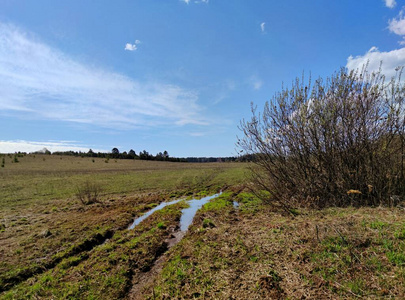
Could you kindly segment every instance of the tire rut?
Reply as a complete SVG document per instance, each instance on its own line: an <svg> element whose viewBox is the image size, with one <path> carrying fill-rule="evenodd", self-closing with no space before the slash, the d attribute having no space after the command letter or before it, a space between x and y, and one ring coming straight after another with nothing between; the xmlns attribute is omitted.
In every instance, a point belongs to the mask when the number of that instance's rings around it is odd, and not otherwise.
<svg viewBox="0 0 405 300"><path fill-rule="evenodd" d="M185 232L180 231L179 228L174 228L173 232L168 239L165 240L167 247L166 251L156 258L151 267L145 272L139 271L134 274L132 280L132 287L128 294L127 299L132 300L139 300L144 299L144 292L153 284L156 277L160 274L162 270L164 265L168 258L168 251L174 246L181 241L185 234Z"/></svg>

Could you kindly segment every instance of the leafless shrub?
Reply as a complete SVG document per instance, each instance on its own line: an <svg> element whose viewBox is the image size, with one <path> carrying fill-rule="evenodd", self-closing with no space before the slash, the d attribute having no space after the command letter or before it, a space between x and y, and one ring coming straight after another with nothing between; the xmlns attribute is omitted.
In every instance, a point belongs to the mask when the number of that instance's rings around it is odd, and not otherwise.
<svg viewBox="0 0 405 300"><path fill-rule="evenodd" d="M404 198L405 191L404 168L404 104L405 88L400 77L402 69L398 70L396 77L387 82L381 72L369 74L365 68L361 71L353 71L341 70L325 81L319 79L312 85L310 80L306 85L303 78L295 81L290 89L284 88L265 104L263 113L258 113L256 107L252 106L252 119L248 121L242 120L240 126L244 136L238 140L237 145L244 154L253 155L255 164L252 168L253 181L259 189L269 191L272 203L281 205L286 210L295 205L306 205L320 207L335 205L372 205L389 204L393 196Z"/></svg>
<svg viewBox="0 0 405 300"><path fill-rule="evenodd" d="M101 188L98 184L90 182L91 181L86 181L83 185L78 187L77 190L76 195L77 199L84 205L87 205L95 203L101 203L100 198Z"/></svg>

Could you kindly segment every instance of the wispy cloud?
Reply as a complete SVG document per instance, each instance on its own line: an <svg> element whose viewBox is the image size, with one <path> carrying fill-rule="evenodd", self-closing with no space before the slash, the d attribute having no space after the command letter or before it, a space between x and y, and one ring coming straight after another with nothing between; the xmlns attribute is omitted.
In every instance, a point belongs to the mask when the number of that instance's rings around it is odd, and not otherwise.
<svg viewBox="0 0 405 300"><path fill-rule="evenodd" d="M385 4L388 8L394 8L396 5L396 1L394 0L384 0Z"/></svg>
<svg viewBox="0 0 405 300"><path fill-rule="evenodd" d="M260 25L261 31L263 33L267 32L265 31L265 27L266 23L264 22L263 21Z"/></svg>
<svg viewBox="0 0 405 300"><path fill-rule="evenodd" d="M137 50L137 45L141 43L139 40L136 40L134 44L127 43L125 46L124 50L133 51Z"/></svg>
<svg viewBox="0 0 405 300"><path fill-rule="evenodd" d="M196 0L192 2L196 4L202 4L200 3L207 4L209 3L209 0ZM185 3L188 4L192 1L188 0L180 0L180 1Z"/></svg>
<svg viewBox="0 0 405 300"><path fill-rule="evenodd" d="M198 103L198 93L174 85L164 84L157 82L141 82L118 73L111 72L82 63L30 36L31 35L12 25L0 23L0 112L11 112L20 117L27 115L31 117L92 124L109 128L131 128L139 126L152 126L173 124L180 125L190 124L209 125L207 119L202 116L202 108Z"/></svg>
<svg viewBox="0 0 405 300"><path fill-rule="evenodd" d="M104 149L97 149L88 145L85 145L76 141L36 141L16 140L12 140L8 141L0 140L0 153L12 153L20 151L23 152L35 152L41 150L45 148L52 152L57 151L76 151L87 152L90 148L96 152L108 152Z"/></svg>
<svg viewBox="0 0 405 300"><path fill-rule="evenodd" d="M260 90L263 84L263 81L259 78L256 76L251 76L249 80L249 81L251 85L254 90Z"/></svg>
<svg viewBox="0 0 405 300"><path fill-rule="evenodd" d="M258 80L254 82L253 85L254 89L257 90L258 90L262 87L263 83L261 80Z"/></svg>
<svg viewBox="0 0 405 300"><path fill-rule="evenodd" d="M206 135L208 133L204 132L190 132L189 135L195 137L201 137Z"/></svg>
<svg viewBox="0 0 405 300"><path fill-rule="evenodd" d="M346 67L350 70L354 70L361 69L364 65L368 64L368 68L367 70L371 72L379 69L381 63L382 61L382 73L386 75L387 80L396 75L396 68L400 66L405 66L405 48L403 48L386 52L380 52L377 47L372 47L368 52L363 55L357 56L356 57L350 56L347 60Z"/></svg>
<svg viewBox="0 0 405 300"><path fill-rule="evenodd" d="M395 18L389 21L389 25L388 27L390 31L398 35L405 35L405 24L404 11L402 10L397 18Z"/></svg>
<svg viewBox="0 0 405 300"><path fill-rule="evenodd" d="M233 80L228 79L221 83L218 83L215 87L216 94L212 99L212 103L215 105L220 103L226 99L230 97L231 93L236 90L237 85L235 81Z"/></svg>

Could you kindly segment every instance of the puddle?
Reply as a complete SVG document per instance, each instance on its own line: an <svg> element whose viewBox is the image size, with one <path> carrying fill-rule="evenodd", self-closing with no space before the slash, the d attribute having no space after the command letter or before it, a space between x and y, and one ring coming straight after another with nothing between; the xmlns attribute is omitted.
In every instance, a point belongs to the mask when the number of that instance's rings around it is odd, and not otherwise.
<svg viewBox="0 0 405 300"><path fill-rule="evenodd" d="M182 210L182 215L180 221L180 231L185 232L191 224L196 213L201 207L212 199L218 197L221 193L206 197L199 199L194 199L190 200L187 202L190 206L189 207Z"/></svg>
<svg viewBox="0 0 405 300"><path fill-rule="evenodd" d="M199 199L185 200L190 206L182 210L181 213L182 213L180 221L180 231L183 232L187 231L188 228L192 222L197 210L201 208L205 204L212 199L218 197L222 192ZM168 202L163 202L146 213L140 217L134 220L134 222L127 229L132 229L156 211L162 209L168 205L172 205L184 200L184 199L178 199Z"/></svg>
<svg viewBox="0 0 405 300"><path fill-rule="evenodd" d="M162 209L167 206L175 204L185 199L178 199L168 202L163 202L146 213L140 217L134 220L134 222L127 228L130 229L134 229L134 227L141 223L144 220L156 211Z"/></svg>
<svg viewBox="0 0 405 300"><path fill-rule="evenodd" d="M154 208L142 216L136 219L128 229L132 229L142 221L152 214L152 213L169 205L171 205L183 200L187 202L190 206L188 208L182 209L181 213L182 213L180 220L180 229L173 228L173 231L170 237L165 242L167 245L167 249L169 249L178 243L185 235L189 227L193 220L196 213L201 207L212 199L218 197L221 193L199 199L194 199L188 200L180 199L169 202L164 202ZM151 268L147 273L139 273L132 279L133 285L128 295L128 299L143 299L143 289L152 283L155 277L161 272L164 263L167 259L167 255L163 254L154 262Z"/></svg>

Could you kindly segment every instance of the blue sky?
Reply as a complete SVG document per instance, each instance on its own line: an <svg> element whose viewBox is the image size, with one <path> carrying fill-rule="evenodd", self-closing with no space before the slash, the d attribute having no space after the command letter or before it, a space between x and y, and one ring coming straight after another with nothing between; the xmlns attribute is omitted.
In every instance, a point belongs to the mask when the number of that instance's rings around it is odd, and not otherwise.
<svg viewBox="0 0 405 300"><path fill-rule="evenodd" d="M248 0L194 0L66 1L34 1L0 0L0 152L33 151L46 147L50 150L110 151L115 146L121 151L133 149L137 152L146 150L153 154L167 150L171 156L231 156L236 154L235 145L239 121L250 116L250 104L252 100L260 109L281 87L283 82L287 86L295 77L311 73L313 78L328 76L341 67L356 69L369 60L370 69L376 69L382 60L384 72L389 76L393 75L395 67L405 64L405 1L383 0L354 1L296 0L270 1Z"/></svg>

